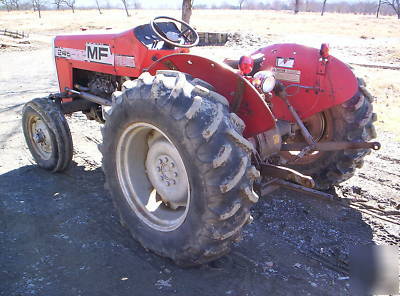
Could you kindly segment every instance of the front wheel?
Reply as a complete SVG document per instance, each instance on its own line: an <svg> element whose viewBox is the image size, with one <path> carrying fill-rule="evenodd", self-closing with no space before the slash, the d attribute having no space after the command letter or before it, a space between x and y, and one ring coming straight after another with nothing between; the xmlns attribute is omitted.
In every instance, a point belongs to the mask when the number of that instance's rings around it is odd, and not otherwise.
<svg viewBox="0 0 400 296"><path fill-rule="evenodd" d="M353 142L362 141L368 141L376 137L376 133L373 123L376 119L376 115L373 111L371 95L366 91L364 82L360 80L359 90L355 96L346 102L314 115L304 121L305 124L316 142L333 141L349 141ZM312 176L315 181L317 189L324 190L328 189L351 178L354 174L356 169L362 167L364 161L364 157L370 153L370 149L347 150L333 151L322 151L309 154L293 163L289 162L293 157L290 152L281 152L281 158L289 161L286 165L305 174ZM287 139L286 143L305 142L299 132L294 137Z"/></svg>
<svg viewBox="0 0 400 296"><path fill-rule="evenodd" d="M132 234L143 246L184 266L201 264L216 259L229 251L231 243L240 237L241 229L249 220L249 208L258 198L252 189L253 180L260 174L251 164L252 144L241 136L245 124L235 115L229 112L220 95L203 87L191 84L193 80L181 73L174 71L158 71L155 77L145 73L128 87L115 101L107 117L103 131L103 143L100 149L103 155L103 167L113 200L119 212L122 223L127 226Z"/></svg>
<svg viewBox="0 0 400 296"><path fill-rule="evenodd" d="M26 103L22 111L22 124L24 136L29 149L33 157L38 165L43 168L55 172L61 172L67 169L71 163L73 152L73 146L72 139L69 127L64 115L57 104L47 98L38 98Z"/></svg>

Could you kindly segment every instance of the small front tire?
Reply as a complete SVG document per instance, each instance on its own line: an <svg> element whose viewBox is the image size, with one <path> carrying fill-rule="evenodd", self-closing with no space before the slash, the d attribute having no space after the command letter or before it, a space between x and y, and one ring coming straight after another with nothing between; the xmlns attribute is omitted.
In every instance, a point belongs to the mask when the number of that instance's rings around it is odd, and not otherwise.
<svg viewBox="0 0 400 296"><path fill-rule="evenodd" d="M29 149L36 162L40 167L53 172L62 172L68 168L72 160L73 148L72 139L69 127L64 115L56 103L49 99L45 98L37 98L27 103L26 103L22 111L22 123L24 136Z"/></svg>

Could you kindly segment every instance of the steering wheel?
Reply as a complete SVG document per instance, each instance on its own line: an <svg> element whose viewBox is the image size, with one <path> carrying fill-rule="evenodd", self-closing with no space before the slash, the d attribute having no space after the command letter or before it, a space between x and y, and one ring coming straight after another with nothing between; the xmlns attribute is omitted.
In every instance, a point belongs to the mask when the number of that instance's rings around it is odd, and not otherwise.
<svg viewBox="0 0 400 296"><path fill-rule="evenodd" d="M197 45L199 41L199 36L195 29L185 22L171 17L163 16L159 16L151 20L150 24L153 30L158 37L167 43L171 45L176 47L187 48L193 47ZM173 40L167 37L168 32L164 32L160 27L156 21L159 20L164 20L173 21L178 23L182 25L180 32L177 37L182 37L186 43L182 44L178 43L177 40Z"/></svg>

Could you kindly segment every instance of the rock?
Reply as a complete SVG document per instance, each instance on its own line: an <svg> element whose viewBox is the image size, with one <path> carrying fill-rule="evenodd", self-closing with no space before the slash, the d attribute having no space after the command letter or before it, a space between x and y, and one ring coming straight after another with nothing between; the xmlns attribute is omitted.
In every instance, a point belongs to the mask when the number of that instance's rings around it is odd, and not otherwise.
<svg viewBox="0 0 400 296"><path fill-rule="evenodd" d="M165 280L163 280L161 279L156 282L155 285L156 286L160 289L164 287L172 287L172 284L170 283L172 280L171 276L169 279Z"/></svg>
<svg viewBox="0 0 400 296"><path fill-rule="evenodd" d="M275 266L274 265L274 263L272 262L266 262L265 265L270 268L271 267Z"/></svg>
<svg viewBox="0 0 400 296"><path fill-rule="evenodd" d="M362 191L361 188L362 187L356 186L352 186L352 189L353 193L358 194L360 195Z"/></svg>

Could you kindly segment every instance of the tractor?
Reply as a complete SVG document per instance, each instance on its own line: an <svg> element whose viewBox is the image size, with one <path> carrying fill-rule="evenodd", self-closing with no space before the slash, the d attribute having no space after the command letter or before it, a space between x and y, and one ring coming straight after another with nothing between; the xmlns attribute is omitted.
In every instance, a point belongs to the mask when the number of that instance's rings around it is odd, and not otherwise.
<svg viewBox="0 0 400 296"><path fill-rule="evenodd" d="M207 263L222 256L230 251L232 243L240 240L242 228L252 220L250 209L258 200L264 185L279 180L318 190L327 190L353 176L356 169L362 167L364 158L370 151L380 149L380 142L369 142L377 136L373 124L376 119L372 106L372 98L363 81L357 78L346 64L330 55L328 45L324 44L318 49L296 44L281 44L269 45L239 59L226 59L220 63L204 57L190 54L188 49L199 44L199 35L192 26L180 20L159 16L150 22L122 32L84 32L54 37L53 51L60 92L30 101L24 105L22 121L24 135L29 149L38 166L53 172L61 172L67 169L72 161L73 145L70 130L65 115L83 111L88 119L100 122L103 140L99 147L106 184L120 217L121 224L127 227L134 238L146 249L170 259L182 266L192 266Z"/></svg>

